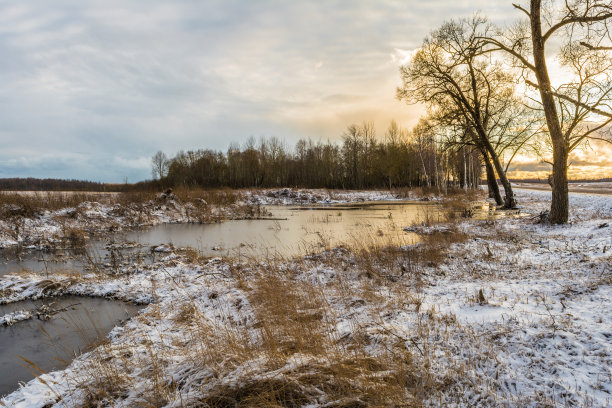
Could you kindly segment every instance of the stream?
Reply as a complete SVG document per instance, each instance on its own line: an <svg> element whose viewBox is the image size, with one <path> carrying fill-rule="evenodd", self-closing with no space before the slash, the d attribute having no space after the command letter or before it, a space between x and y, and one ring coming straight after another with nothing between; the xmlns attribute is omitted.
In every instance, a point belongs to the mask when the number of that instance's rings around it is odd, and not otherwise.
<svg viewBox="0 0 612 408"><path fill-rule="evenodd" d="M264 220L237 220L211 224L164 224L112 235L105 240L92 240L85 248L48 251L25 251L18 253L0 251L0 276L24 271L48 275L61 271L69 271L76 274L88 272L93 268L120 268L134 264L151 263L164 254L151 249L163 244L171 244L175 247L191 247L204 256L220 256L236 258L249 257L256 259L285 259L315 252L341 245L352 247L362 245L407 245L419 241L418 234L404 232L404 227L422 222L443 220L446 215L438 204L430 202L382 202L310 207L282 206L267 207L271 215ZM35 317L0 328L0 395L11 392L22 382L28 381L40 373L63 368L78 354L89 349L107 335L114 327L137 313L140 306L112 300L71 296L33 301L23 301L0 306L0 317L19 310L56 310L48 319ZM482 207L477 216L492 217L488 205ZM36 368L19 357L20 355L34 364Z"/></svg>

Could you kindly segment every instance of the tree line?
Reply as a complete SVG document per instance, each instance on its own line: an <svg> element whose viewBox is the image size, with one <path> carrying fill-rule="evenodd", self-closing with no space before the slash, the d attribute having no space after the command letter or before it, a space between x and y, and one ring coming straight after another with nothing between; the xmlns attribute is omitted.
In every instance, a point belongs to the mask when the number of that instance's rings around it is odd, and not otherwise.
<svg viewBox="0 0 612 408"><path fill-rule="evenodd" d="M230 187L234 188L257 187L281 187L290 186L316 188L352 189L411 187L423 186L445 188L451 185L463 188L476 188L480 181L482 169L478 151L469 146L446 146L438 143L434 128L422 123L410 130L403 129L393 120L382 138L377 138L374 123L351 124L344 132L340 143L314 141L310 139L301 139L291 149L277 137L263 138L257 141L251 137L243 146L233 144L224 152L210 150L180 151L170 159L161 150L152 159L153 176L164 186Z"/></svg>
<svg viewBox="0 0 612 408"><path fill-rule="evenodd" d="M47 179L33 178L0 178L0 190L13 191L91 191L95 192L114 191L118 191L116 185L109 185L104 183L88 181L46 178Z"/></svg>

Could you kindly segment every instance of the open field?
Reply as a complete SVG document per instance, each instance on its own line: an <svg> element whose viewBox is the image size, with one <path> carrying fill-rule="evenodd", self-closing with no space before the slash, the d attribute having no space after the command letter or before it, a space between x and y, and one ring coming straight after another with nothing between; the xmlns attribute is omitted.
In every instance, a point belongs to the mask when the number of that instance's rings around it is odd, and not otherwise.
<svg viewBox="0 0 612 408"><path fill-rule="evenodd" d="M215 407L254 406L304 407L427 406L606 407L612 403L612 257L612 197L602 195L570 194L572 213L569 225L553 227L536 223L540 212L548 207L549 192L518 190L523 216L486 220L452 217L442 223L432 220L408 227L422 236L420 243L398 247L362 237L350 245L301 258L271 261L264 259L238 260L205 257L190 249L169 249L154 265L127 267L116 274L58 274L47 276L29 273L0 277L0 303L64 294L117 298L147 304L140 314L113 330L106 341L74 360L66 369L45 374L0 400L8 407L89 407L96 406ZM308 197L318 193L301 192Z"/></svg>
<svg viewBox="0 0 612 408"><path fill-rule="evenodd" d="M603 182L581 183L569 182L568 187L570 192L593 194L601 194L612 195L612 182ZM512 184L519 188L546 191L551 191L550 185L543 183L536 183L516 182Z"/></svg>

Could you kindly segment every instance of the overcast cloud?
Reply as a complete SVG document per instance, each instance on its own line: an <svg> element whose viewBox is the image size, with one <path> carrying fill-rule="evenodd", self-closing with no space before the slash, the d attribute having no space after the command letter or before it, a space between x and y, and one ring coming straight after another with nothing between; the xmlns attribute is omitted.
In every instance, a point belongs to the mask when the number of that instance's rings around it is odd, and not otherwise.
<svg viewBox="0 0 612 408"><path fill-rule="evenodd" d="M0 88L0 177L62 177L114 182L141 180L150 177L150 157L160 148L171 155L181 149L209 148L225 150L231 141L242 142L250 136L277 136L292 144L301 136L324 140L337 138L349 123L373 119L381 131L393 117L408 127L416 121L422 109L394 100L399 77L397 68L406 52L418 47L427 33L448 18L468 16L479 9L496 21L517 16L509 1L299 1L155 1L32 1L24 2L0 1L0 76L4 85Z"/></svg>

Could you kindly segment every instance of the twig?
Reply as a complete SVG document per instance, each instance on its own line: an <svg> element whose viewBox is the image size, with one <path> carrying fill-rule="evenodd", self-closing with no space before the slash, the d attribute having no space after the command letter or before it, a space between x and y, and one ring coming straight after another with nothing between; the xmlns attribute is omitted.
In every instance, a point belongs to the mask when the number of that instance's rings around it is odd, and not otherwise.
<svg viewBox="0 0 612 408"><path fill-rule="evenodd" d="M392 331L381 324L380 323L376 323L378 326L388 333L398 338L403 341L408 342L408 341L412 343L415 346L422 356L424 356L424 353L417 342L414 339L410 338L409 339L402 336Z"/></svg>

